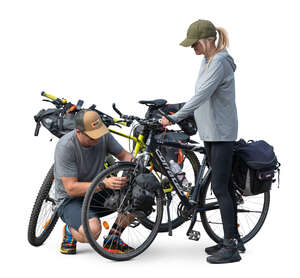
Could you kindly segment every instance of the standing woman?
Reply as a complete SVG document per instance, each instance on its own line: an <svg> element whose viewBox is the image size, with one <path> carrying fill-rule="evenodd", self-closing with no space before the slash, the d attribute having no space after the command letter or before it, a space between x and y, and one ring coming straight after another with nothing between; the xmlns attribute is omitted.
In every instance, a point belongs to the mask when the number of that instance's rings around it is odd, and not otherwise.
<svg viewBox="0 0 300 278"><path fill-rule="evenodd" d="M245 248L240 238L237 228L237 209L233 190L230 184L232 164L233 144L237 137L238 125L236 104L235 103L235 90L234 73L236 66L232 58L228 53L226 49L228 46L228 38L226 32L223 28L216 28L210 21L204 20L199 20L191 24L187 32L187 38L180 44L185 47L192 47L197 55L204 55L195 87L195 95L176 113L169 117L175 122L179 122L193 113L195 118L200 137L204 142L208 157L208 162L212 169L212 177L211 181L213 191L219 203L224 232L224 240L217 245L204 249L210 256L206 260L211 263L226 263L235 262L241 260L239 252L244 252ZM162 117L161 121L164 127L171 124L166 118ZM218 35L218 41L216 46L217 33Z"/></svg>

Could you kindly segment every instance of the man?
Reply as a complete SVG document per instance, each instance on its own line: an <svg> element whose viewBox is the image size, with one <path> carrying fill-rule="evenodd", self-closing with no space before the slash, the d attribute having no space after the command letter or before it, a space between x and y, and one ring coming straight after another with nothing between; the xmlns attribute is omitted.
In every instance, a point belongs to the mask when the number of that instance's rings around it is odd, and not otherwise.
<svg viewBox="0 0 300 278"><path fill-rule="evenodd" d="M132 160L132 155L123 149L121 145L115 140L103 123L97 112L90 110L81 110L75 115L76 128L71 132L62 137L57 144L55 151L54 174L55 180L56 198L60 203L58 213L61 218L66 224L63 230L63 241L61 245L60 252L64 254L76 254L76 242L87 242L81 221L81 210L84 197L83 197L90 186L94 177L103 170L104 166L105 156L110 153L123 162ZM133 216L118 215L118 216L108 236L104 241L104 245L107 244L112 252L127 252L133 249L123 242L120 238L122 232L133 219ZM94 212L92 210L89 215L89 226L96 240L101 232L101 224L99 220L101 216L107 215L107 212L98 210ZM126 184L126 177L111 177L103 180L103 184L97 190L100 192L105 189L110 190L118 190Z"/></svg>

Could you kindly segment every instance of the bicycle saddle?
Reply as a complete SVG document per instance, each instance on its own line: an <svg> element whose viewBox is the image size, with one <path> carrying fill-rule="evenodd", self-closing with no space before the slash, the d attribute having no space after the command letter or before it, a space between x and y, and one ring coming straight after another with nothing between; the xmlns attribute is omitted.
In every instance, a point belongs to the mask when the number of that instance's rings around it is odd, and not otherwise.
<svg viewBox="0 0 300 278"><path fill-rule="evenodd" d="M163 99L156 99L154 100L147 101L145 100L140 100L139 102L140 104L144 104L148 106L152 105L151 106L159 107L164 106L167 102L167 100Z"/></svg>

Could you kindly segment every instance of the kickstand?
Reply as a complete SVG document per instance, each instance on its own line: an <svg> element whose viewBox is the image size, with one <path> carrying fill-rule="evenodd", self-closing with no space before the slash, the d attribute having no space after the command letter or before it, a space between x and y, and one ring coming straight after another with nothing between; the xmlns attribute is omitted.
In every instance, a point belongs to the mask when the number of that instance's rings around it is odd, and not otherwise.
<svg viewBox="0 0 300 278"><path fill-rule="evenodd" d="M169 193L171 192L167 193L167 207L168 223L168 235L171 236L172 236L172 223L170 215L170 207L169 209L172 199L171 193Z"/></svg>

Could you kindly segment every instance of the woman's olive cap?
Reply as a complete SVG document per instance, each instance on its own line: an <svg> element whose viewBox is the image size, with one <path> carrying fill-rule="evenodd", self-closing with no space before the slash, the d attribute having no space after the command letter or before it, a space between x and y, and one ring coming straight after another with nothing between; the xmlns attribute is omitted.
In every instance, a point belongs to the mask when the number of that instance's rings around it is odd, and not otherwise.
<svg viewBox="0 0 300 278"><path fill-rule="evenodd" d="M187 36L185 40L180 43L181 46L187 47L191 46L199 40L202 39L210 37L216 37L216 29L214 25L210 21L206 20L198 20L190 25L187 32Z"/></svg>

